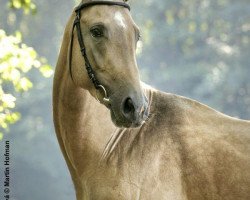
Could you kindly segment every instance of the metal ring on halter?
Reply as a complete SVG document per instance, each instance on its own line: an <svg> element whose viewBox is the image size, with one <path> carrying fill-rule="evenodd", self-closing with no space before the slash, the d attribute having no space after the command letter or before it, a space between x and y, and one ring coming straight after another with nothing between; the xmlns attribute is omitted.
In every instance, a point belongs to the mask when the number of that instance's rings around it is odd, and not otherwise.
<svg viewBox="0 0 250 200"><path fill-rule="evenodd" d="M110 99L108 97L107 92L104 86L102 85L98 85L98 86L97 90L98 88L97 92L99 90L100 91L101 90L103 92L104 96L102 100L103 100L103 103L108 104L106 105L110 104ZM96 92L96 96L97 102L98 100L101 104L102 103L99 99L97 94Z"/></svg>

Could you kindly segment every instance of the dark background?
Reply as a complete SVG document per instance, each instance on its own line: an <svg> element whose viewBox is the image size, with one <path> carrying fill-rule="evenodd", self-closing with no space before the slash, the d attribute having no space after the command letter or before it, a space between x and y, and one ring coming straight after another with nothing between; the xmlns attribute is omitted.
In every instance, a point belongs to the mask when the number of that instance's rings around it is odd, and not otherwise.
<svg viewBox="0 0 250 200"><path fill-rule="evenodd" d="M156 0L131 0L133 18L141 29L142 37L138 51L138 61L142 80L156 88L164 91L174 93L195 99L231 116L250 120L250 4L250 0ZM65 200L74 199L74 192L70 177L55 137L52 120L51 94L52 90L52 78L46 79L35 71L31 71L28 75L35 85L29 92L23 94L18 98L16 110L22 114L21 120L11 127L9 132L1 142L1 153L3 141L10 140L11 144L11 176L12 194L15 200L41 200L48 199ZM19 29L23 36L23 42L35 48L39 55L46 57L50 65L55 66L65 25L74 7L79 1L61 0L52 0L34 1L37 6L37 13L33 15L26 15L20 10L10 10L7 6L7 1L0 0L0 28L5 30L8 34L12 34Z"/></svg>

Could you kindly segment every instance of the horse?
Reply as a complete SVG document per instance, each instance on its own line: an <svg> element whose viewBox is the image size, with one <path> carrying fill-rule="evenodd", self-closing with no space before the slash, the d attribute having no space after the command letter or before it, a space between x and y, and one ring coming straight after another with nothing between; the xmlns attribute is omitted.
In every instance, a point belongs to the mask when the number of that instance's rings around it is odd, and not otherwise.
<svg viewBox="0 0 250 200"><path fill-rule="evenodd" d="M73 12L66 26L54 76L53 91L53 116L56 135L62 152L70 172L75 189L77 200L106 200L165 200L250 200L250 121L233 118L223 114L197 101L176 95L159 91L141 82L136 60L136 45L140 35L139 29L131 17L128 4L124 1L89 1L83 0L79 6Z"/></svg>

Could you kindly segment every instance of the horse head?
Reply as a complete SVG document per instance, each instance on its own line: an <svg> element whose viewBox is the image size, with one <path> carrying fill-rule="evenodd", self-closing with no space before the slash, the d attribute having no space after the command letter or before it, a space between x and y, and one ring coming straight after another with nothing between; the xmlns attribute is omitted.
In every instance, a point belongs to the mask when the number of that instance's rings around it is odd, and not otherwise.
<svg viewBox="0 0 250 200"><path fill-rule="evenodd" d="M72 79L76 85L89 91L91 95L105 105L110 111L112 120L117 127L135 127L139 126L144 122L148 115L148 101L142 88L136 60L136 48L140 35L139 29L133 20L129 11L127 4L121 1L115 2L111 1L107 2L98 0L96 4L92 1L88 2L83 1L76 10L75 23L77 29L73 29L72 34L70 54L70 70ZM89 65L88 71L84 68ZM94 76L94 82L92 79Z"/></svg>

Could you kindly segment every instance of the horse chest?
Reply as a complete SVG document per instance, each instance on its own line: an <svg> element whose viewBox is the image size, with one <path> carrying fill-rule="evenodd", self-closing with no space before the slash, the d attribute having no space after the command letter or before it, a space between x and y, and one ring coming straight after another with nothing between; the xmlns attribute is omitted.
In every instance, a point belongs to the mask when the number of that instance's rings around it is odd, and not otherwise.
<svg viewBox="0 0 250 200"><path fill-rule="evenodd" d="M132 199L174 199L179 200L186 199L182 186L181 173L178 164L173 156L171 158L161 152L155 154L146 152L144 156L136 150L136 153L132 153L129 157L123 157L118 149L110 158L107 163L96 166L90 165L86 170L82 178L82 183L85 193L85 199L110 199L108 200L117 199L125 200Z"/></svg>

